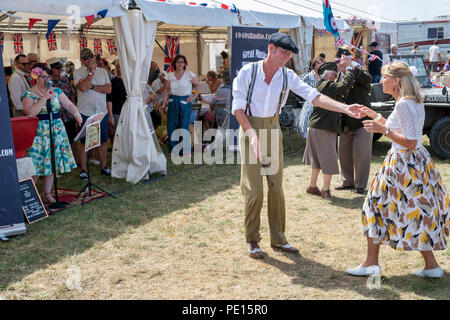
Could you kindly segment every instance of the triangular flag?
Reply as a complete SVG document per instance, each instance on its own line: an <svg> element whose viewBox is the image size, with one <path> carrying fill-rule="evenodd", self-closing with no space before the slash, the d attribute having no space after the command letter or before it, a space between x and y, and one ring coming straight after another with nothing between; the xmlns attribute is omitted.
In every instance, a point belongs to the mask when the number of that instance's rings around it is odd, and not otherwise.
<svg viewBox="0 0 450 320"><path fill-rule="evenodd" d="M46 38L48 39L50 34L54 28L59 22L61 20L48 20L48 30L46 34Z"/></svg>
<svg viewBox="0 0 450 320"><path fill-rule="evenodd" d="M105 18L107 14L108 10L109 9L104 9L106 10L99 11L97 14L97 16L102 16L100 17Z"/></svg>
<svg viewBox="0 0 450 320"><path fill-rule="evenodd" d="M9 28L11 28L12 24L14 24L15 21L19 19L18 18L11 16L9 16L8 27Z"/></svg>
<svg viewBox="0 0 450 320"><path fill-rule="evenodd" d="M92 23L95 18L95 15L92 15L84 17L86 20L88 24L86 31L86 34L88 30Z"/></svg>
<svg viewBox="0 0 450 320"><path fill-rule="evenodd" d="M34 18L29 18L29 24L28 31L30 31L32 27L33 27L36 22L41 21L42 21L42 19Z"/></svg>

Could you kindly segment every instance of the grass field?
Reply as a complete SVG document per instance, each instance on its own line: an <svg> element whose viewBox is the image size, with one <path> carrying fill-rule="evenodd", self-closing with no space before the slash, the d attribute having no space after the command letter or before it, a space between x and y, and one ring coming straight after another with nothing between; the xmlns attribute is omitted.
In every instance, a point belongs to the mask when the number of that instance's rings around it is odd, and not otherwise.
<svg viewBox="0 0 450 320"><path fill-rule="evenodd" d="M284 187L287 210L287 239L300 250L301 255L293 256L273 251L270 247L268 230L266 204L262 211L261 246L266 254L265 258L257 261L248 257L244 234L243 202L239 187L240 165L190 165L174 166L168 160L168 176L132 186L124 181L103 177L94 172L93 177L94 182L117 195L119 199L105 198L65 210L27 227L27 233L7 243L0 243L0 297L4 299L383 299L450 299L450 275L438 280L421 279L411 275L414 269L424 267L419 252L399 253L386 246L381 247L380 261L383 274L380 287L370 289L365 278L348 277L345 270L361 263L365 255L365 239L362 234L361 211L364 196L348 191L332 191L333 202L305 194L311 168L300 163L305 143L296 135L291 145L295 152L285 156ZM372 158L371 177L378 170L390 145L386 139L375 144ZM79 168L59 179L60 185L77 191L85 184L78 180ZM441 161L433 154L446 186L450 188L450 161ZM450 273L450 250L435 253L444 270ZM332 189L340 184L339 176L333 176ZM429 148L428 139L424 137L423 143Z"/></svg>

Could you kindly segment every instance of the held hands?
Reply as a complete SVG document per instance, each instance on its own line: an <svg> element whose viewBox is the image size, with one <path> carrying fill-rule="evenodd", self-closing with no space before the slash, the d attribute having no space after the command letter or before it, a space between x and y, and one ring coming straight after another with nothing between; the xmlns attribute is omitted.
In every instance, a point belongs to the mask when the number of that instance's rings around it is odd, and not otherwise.
<svg viewBox="0 0 450 320"><path fill-rule="evenodd" d="M246 131L246 133L249 137L250 145L251 145L256 156L261 162L262 160L262 152L261 152L259 140L256 133L255 129L251 128Z"/></svg>
<svg viewBox="0 0 450 320"><path fill-rule="evenodd" d="M373 110L369 108L364 106L360 111L366 116L371 117L369 118L375 119L378 115L378 113Z"/></svg>
<svg viewBox="0 0 450 320"><path fill-rule="evenodd" d="M358 119L362 118L365 114L361 111L364 106L362 105L357 104L353 104L351 105L347 105L346 109L344 110L346 114L350 116L351 117Z"/></svg>

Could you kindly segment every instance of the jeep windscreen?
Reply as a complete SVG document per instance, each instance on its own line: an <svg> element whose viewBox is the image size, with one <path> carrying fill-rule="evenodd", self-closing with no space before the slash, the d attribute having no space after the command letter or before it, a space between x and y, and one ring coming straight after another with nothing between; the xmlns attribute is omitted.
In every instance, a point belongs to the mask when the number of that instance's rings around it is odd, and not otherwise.
<svg viewBox="0 0 450 320"><path fill-rule="evenodd" d="M392 61L399 60L404 62L408 64L410 66L415 66L417 70L416 78L419 82L421 86L421 87L425 88L428 87L432 87L432 85L429 77L428 70L423 59L423 55L404 55L392 56L391 54L390 59Z"/></svg>

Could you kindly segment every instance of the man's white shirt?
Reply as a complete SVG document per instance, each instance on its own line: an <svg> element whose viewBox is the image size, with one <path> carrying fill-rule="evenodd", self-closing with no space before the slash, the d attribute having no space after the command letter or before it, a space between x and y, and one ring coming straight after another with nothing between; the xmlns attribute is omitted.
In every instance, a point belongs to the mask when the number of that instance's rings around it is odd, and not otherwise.
<svg viewBox="0 0 450 320"><path fill-rule="evenodd" d="M277 110L283 83L283 77L282 68L279 68L275 73L269 85L265 81L265 75L263 69L263 60L257 62L257 74L250 105L252 116L257 117L265 118L274 116ZM247 103L247 93L251 79L252 71L251 62L242 68L233 82L233 91L232 114L234 115L237 110L245 110ZM298 75L293 70L286 68L287 74L287 92L292 91L303 98L310 103L320 94L316 89L311 87L300 79ZM288 95L286 94L281 106L285 105Z"/></svg>
<svg viewBox="0 0 450 320"><path fill-rule="evenodd" d="M12 101L17 111L18 110L24 110L22 103L22 99L21 99L23 94L26 90L30 89L30 86L27 81L25 73L20 70L17 69L14 73L10 78L8 85L9 90L11 98Z"/></svg>

